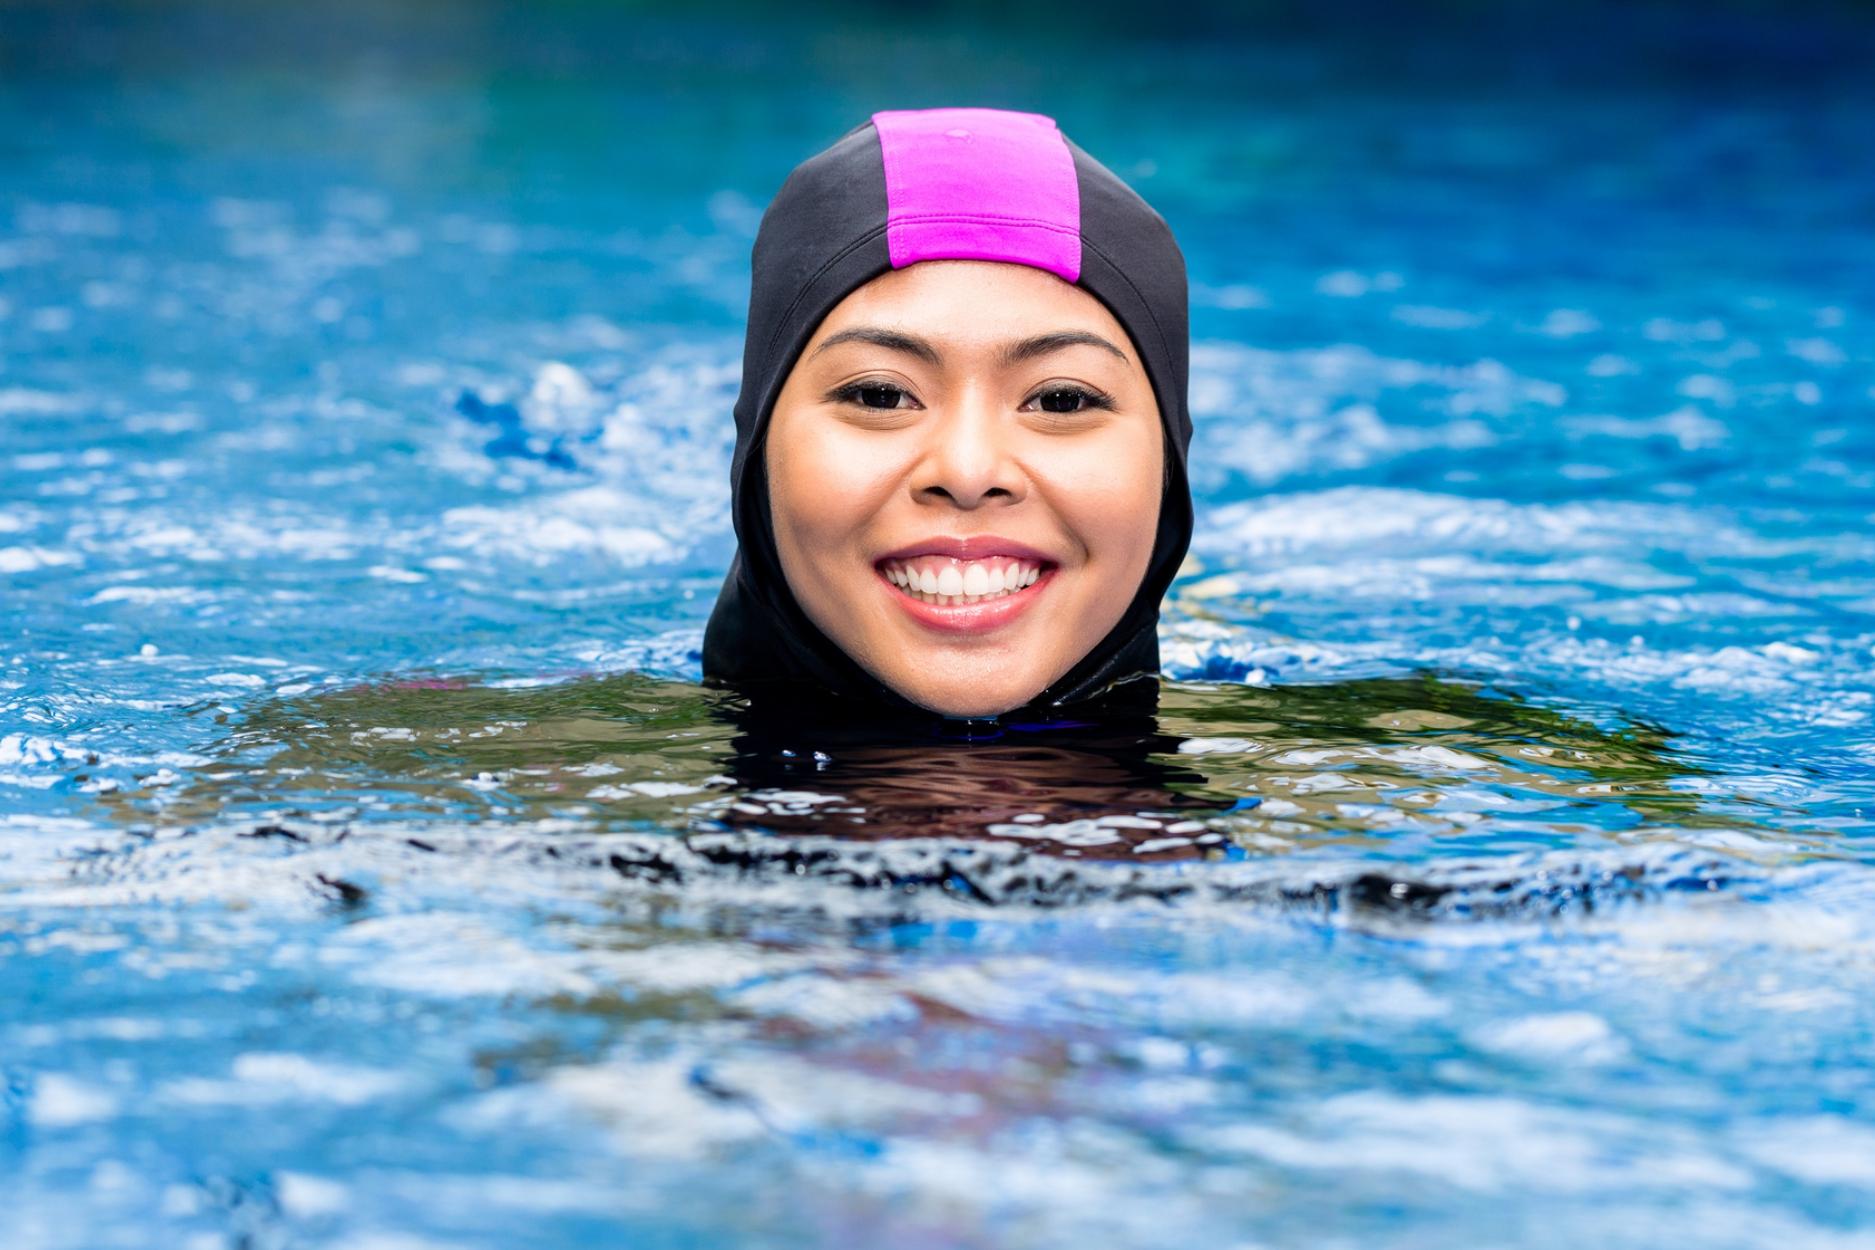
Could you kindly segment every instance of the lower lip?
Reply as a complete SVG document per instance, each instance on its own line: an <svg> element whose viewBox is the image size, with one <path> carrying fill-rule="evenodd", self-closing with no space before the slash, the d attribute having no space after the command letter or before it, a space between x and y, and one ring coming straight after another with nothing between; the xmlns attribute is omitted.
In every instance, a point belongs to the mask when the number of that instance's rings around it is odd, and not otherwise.
<svg viewBox="0 0 1875 1250"><path fill-rule="evenodd" d="M956 634L984 634L1000 629L1010 624L1026 611L1052 582L1055 570L1051 567L1043 571L1035 582L1017 592L974 604L942 605L930 604L905 593L879 574L880 585L916 623L935 631Z"/></svg>

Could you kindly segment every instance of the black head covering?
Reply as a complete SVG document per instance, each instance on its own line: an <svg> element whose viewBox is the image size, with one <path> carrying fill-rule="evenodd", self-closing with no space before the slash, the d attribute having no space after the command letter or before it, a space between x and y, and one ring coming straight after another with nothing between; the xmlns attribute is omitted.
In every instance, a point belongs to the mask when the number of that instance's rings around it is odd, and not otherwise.
<svg viewBox="0 0 1875 1250"><path fill-rule="evenodd" d="M1054 127L1046 118L981 110L934 110L927 114L881 114L794 169L763 217L753 251L751 292L732 471L733 522L740 546L706 629L703 654L705 680L738 688L757 702L832 717L932 717L866 672L809 621L784 580L772 529L763 446L769 415L792 367L822 320L848 293L895 267L887 222L892 212L879 125L893 116L964 121L1017 117ZM1153 387L1165 430L1167 478L1152 557L1142 584L1120 621L1092 651L1026 707L997 719L1005 722L1074 719L1117 706L1135 712L1156 702L1158 608L1187 551L1193 518L1185 464L1189 441L1187 285L1183 258L1164 220L1122 180L1064 138L1078 197L1080 257L1077 284L1101 300L1128 332ZM982 259L982 253L925 253L918 260L945 255ZM1026 177L1023 169L1002 168L998 179Z"/></svg>

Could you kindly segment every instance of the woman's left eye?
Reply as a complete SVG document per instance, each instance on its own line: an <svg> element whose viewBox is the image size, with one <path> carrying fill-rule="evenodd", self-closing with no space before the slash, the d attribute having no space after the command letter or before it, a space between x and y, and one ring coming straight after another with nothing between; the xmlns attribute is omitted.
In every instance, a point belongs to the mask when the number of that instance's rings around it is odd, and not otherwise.
<svg viewBox="0 0 1875 1250"><path fill-rule="evenodd" d="M1071 414L1094 408L1111 407L1111 401L1104 396L1079 387L1053 387L1038 393L1028 401L1041 411L1053 414Z"/></svg>

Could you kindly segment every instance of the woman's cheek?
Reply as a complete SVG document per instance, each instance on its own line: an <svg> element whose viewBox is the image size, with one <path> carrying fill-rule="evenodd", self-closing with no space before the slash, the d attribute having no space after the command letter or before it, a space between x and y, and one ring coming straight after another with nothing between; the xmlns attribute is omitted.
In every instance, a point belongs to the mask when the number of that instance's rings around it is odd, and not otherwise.
<svg viewBox="0 0 1875 1250"><path fill-rule="evenodd" d="M1088 545L1090 557L1110 557L1119 553L1111 548L1150 543L1155 531L1164 470L1157 442L1126 438L1092 442L1037 459L1039 480L1046 480L1054 507Z"/></svg>
<svg viewBox="0 0 1875 1250"><path fill-rule="evenodd" d="M775 497L799 529L812 533L828 544L851 538L882 509L899 474L902 454L892 447L889 437L854 431L833 422L822 428L800 430L813 445L791 454L802 440L798 437L771 468L771 481L779 477Z"/></svg>

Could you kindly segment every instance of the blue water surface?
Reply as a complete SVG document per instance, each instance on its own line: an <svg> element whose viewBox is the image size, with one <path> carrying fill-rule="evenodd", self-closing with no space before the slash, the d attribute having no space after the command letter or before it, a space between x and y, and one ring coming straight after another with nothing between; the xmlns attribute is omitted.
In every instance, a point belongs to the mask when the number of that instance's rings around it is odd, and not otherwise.
<svg viewBox="0 0 1875 1250"><path fill-rule="evenodd" d="M1536 30L1503 47L1459 30L1149 30L722 18L493 5L0 10L0 938L0 1230L7 1248L763 1246L1046 1247L1875 1246L1875 96L1856 64L1875 39L1846 9L1683 32L1671 10L1630 31ZM725 480L750 245L762 206L790 167L875 109L957 103L1039 109L1143 191L1174 225L1193 274L1196 541L1162 626L1169 683L1157 738L1135 743L791 746L741 737L733 700L698 689L700 629L731 551Z"/></svg>

